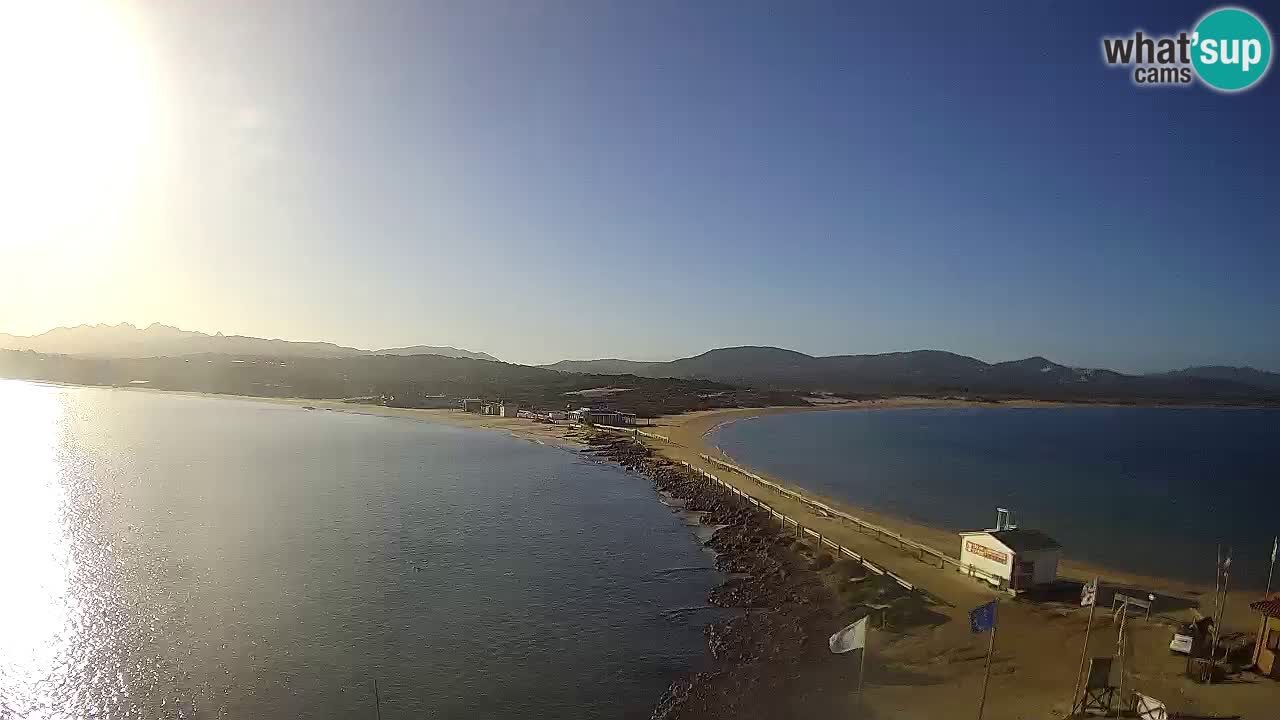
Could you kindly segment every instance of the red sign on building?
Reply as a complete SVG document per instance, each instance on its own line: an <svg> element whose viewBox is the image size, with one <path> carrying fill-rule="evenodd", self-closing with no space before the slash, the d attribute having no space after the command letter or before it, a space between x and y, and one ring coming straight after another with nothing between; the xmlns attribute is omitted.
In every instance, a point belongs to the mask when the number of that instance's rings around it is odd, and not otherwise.
<svg viewBox="0 0 1280 720"><path fill-rule="evenodd" d="M980 556L1003 565L1008 563L1008 554L994 550L971 540L966 540L965 545L966 551Z"/></svg>

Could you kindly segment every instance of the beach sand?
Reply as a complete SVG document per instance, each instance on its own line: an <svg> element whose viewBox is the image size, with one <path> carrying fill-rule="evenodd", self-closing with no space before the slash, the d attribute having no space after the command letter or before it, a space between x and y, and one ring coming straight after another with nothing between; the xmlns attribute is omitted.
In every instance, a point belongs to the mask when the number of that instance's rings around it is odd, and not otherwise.
<svg viewBox="0 0 1280 720"><path fill-rule="evenodd" d="M515 437L547 445L571 449L585 448L583 439L588 432L576 426L539 423L521 418L506 418L469 413L449 408L401 408L358 402L304 398L284 398L249 396L138 388L116 387L114 391L155 393L267 403L327 411L438 422L465 427L504 431Z"/></svg>
<svg viewBox="0 0 1280 720"><path fill-rule="evenodd" d="M1053 602L1016 601L954 571L922 562L915 555L813 511L741 475L708 464L698 456L702 453L734 462L708 443L706 433L728 422L761 415L819 410L868 410L885 407L939 407L972 405L964 402L902 399L832 404L810 409L782 408L709 411L664 418L651 430L670 437L673 443L646 441L654 450L712 472L791 517L897 573L934 596L947 623L902 634L872 633L866 695L875 717L934 718L976 716L989 637L970 633L967 610L1001 596L998 638L984 718L1047 718L1067 716L1080 659L1088 612L1072 596ZM1059 571L1062 577L1081 581L1100 575L1104 588L1089 641L1091 656L1114 656L1117 634L1110 613L1110 596L1118 588L1143 598L1149 592L1158 595L1151 622L1140 620L1128 622L1133 651L1126 661L1125 691L1135 690L1164 701L1171 711L1252 718L1280 717L1280 683L1245 673L1226 684L1200 685L1182 677L1186 659L1167 650L1174 623L1192 618L1193 606L1212 612L1213 588L1084 565L1066 558ZM952 532L910 522L806 492L846 512L956 556L960 539ZM1238 632L1248 636L1251 645L1259 618L1247 608L1257 593L1237 593L1230 597L1223 624L1224 638ZM777 483L801 490L787 479L757 473ZM850 709L857 703L851 691L848 702ZM1051 403L1026 403L1019 406L1047 405Z"/></svg>

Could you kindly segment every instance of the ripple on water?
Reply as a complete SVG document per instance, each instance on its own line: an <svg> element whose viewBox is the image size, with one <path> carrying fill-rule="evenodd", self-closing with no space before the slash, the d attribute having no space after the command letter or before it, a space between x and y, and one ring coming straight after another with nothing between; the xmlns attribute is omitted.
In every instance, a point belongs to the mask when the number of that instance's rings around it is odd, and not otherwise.
<svg viewBox="0 0 1280 720"><path fill-rule="evenodd" d="M577 455L491 433L411 421L237 401L96 389L59 388L0 380L0 567L12 581L0 597L0 703L12 717L345 717L369 713L375 676L387 715L598 717L645 717L673 677L707 662L699 607L718 578L684 519L654 503L651 484L610 465L581 462Z"/></svg>

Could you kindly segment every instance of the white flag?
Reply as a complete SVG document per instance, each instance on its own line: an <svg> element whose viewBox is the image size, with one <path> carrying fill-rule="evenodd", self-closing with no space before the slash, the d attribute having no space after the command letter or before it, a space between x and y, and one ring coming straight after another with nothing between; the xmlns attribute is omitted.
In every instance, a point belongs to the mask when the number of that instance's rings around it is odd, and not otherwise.
<svg viewBox="0 0 1280 720"><path fill-rule="evenodd" d="M1098 587L1098 578L1096 577L1082 587L1081 606L1091 606L1096 603L1096 599Z"/></svg>
<svg viewBox="0 0 1280 720"><path fill-rule="evenodd" d="M865 648L868 618L864 618L844 628L831 636L829 640L829 647L832 653L839 654L846 653L858 649Z"/></svg>

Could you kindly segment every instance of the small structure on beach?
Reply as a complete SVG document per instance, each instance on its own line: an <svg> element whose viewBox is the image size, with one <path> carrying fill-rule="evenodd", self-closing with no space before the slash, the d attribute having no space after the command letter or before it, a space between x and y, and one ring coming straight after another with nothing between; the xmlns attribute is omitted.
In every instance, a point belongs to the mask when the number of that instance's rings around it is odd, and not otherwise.
<svg viewBox="0 0 1280 720"><path fill-rule="evenodd" d="M1011 522L1009 512L1002 508L998 509L996 528L961 533L961 547L960 562L964 566L973 568L1000 579L999 587L1016 593L1056 582L1062 547L1056 540L1041 531L1019 528Z"/></svg>
<svg viewBox="0 0 1280 720"><path fill-rule="evenodd" d="M498 414L500 417L507 418L513 418L518 417L519 411L519 405L515 403L505 401L499 404Z"/></svg>
<svg viewBox="0 0 1280 720"><path fill-rule="evenodd" d="M634 413L624 413L611 409L583 407L569 412L568 417L570 421L581 424L616 426L636 425L636 417Z"/></svg>
<svg viewBox="0 0 1280 720"><path fill-rule="evenodd" d="M1254 666L1259 674L1275 679L1280 679L1280 592L1273 593L1265 600L1251 603L1250 608L1262 615L1253 656Z"/></svg>
<svg viewBox="0 0 1280 720"><path fill-rule="evenodd" d="M460 406L463 412L478 413L482 412L483 406L483 400L478 398L470 398L460 400Z"/></svg>

